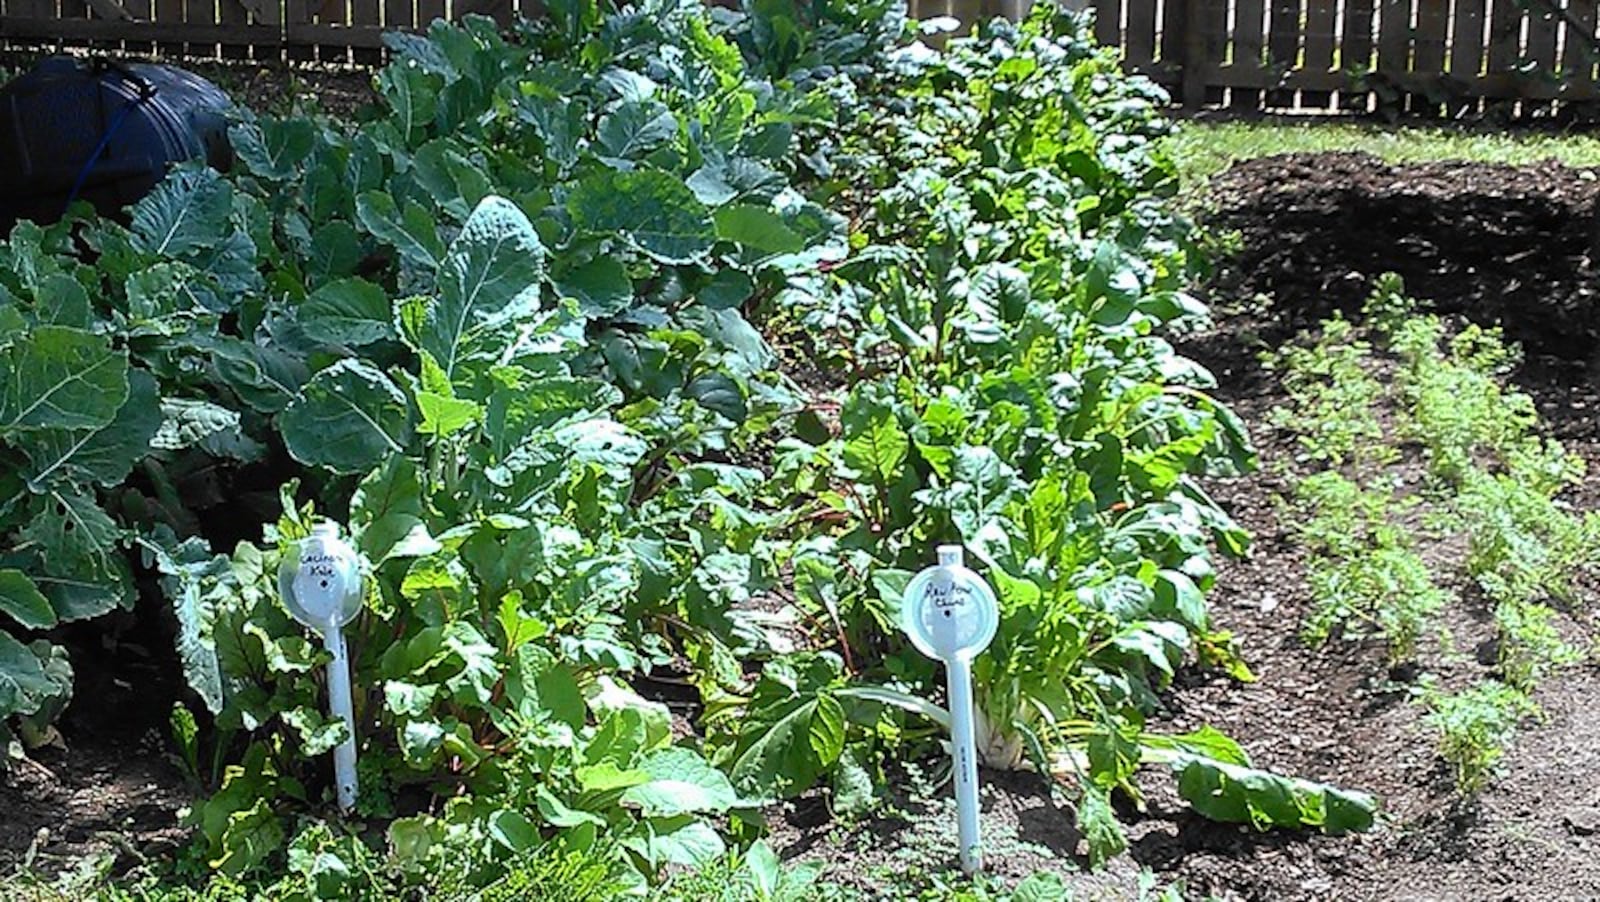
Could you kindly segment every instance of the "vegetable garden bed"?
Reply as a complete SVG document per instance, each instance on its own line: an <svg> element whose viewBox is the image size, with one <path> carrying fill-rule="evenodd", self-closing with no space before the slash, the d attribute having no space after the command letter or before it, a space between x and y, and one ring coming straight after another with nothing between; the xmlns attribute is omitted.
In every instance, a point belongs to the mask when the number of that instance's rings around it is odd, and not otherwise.
<svg viewBox="0 0 1600 902"><path fill-rule="evenodd" d="M1371 608L1309 595L1312 532L1272 500L1314 480L1317 447L1382 447L1419 499L1490 492L1498 467L1544 474L1526 504L1591 503L1566 460L1519 418L1447 448L1427 441L1422 393L1439 372L1505 400L1496 337L1453 358L1455 330L1382 293L1373 355L1339 372L1378 368L1411 395L1372 397L1369 420L1268 412L1320 399L1308 371L1365 350L1336 342L1284 358L1287 390L1254 356L1315 318L1230 312L1216 330L1187 289L1201 268L1194 235L1177 212L1157 93L1095 47L1081 20L1041 9L1021 27L996 22L940 51L909 45L892 7L753 5L746 15L657 1L619 13L577 2L504 36L485 19L396 40L372 109L338 121L298 115L247 117L233 129L239 172L178 171L124 223L82 218L10 237L0 307L0 706L9 767L0 788L0 867L27 893L142 892L374 898L715 898L1130 898L1170 883L1242 898L1388 897L1394 885L1439 886L1472 898L1497 885L1477 864L1489 852L1505 857L1511 893L1555 891L1561 841L1591 834L1583 811L1538 807L1564 773L1521 763L1584 736L1576 702L1591 675L1534 629L1502 630L1508 616L1582 630L1589 562L1527 578L1452 568L1480 505L1442 501L1415 544L1368 524L1397 561L1416 554L1464 603ZM953 873L937 671L905 642L896 616L907 578L947 541L960 541L1001 597L1001 632L975 666L993 876L973 885ZM351 818L333 812L326 753L345 733L322 713L321 654L281 610L272 580L279 554L319 516L345 523L372 565L367 611L351 625L363 791ZM1464 797L1418 724L1443 718L1476 678L1503 680L1550 719L1510 741L1505 781L1443 745ZM1582 399L1536 389L1562 438L1594 460ZM1373 492L1388 491L1387 469L1329 465ZM1294 282L1263 282L1286 311L1305 301ZM1235 294L1256 236L1214 289ZM1346 444L1299 433L1322 419ZM1571 381L1565 369L1535 366L1523 376ZM1532 596L1560 588L1560 612Z"/></svg>

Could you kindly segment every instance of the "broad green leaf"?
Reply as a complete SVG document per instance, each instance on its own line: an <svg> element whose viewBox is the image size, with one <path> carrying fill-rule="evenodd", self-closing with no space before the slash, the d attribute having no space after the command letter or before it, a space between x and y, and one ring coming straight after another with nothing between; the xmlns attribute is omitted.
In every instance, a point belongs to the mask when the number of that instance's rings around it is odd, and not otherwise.
<svg viewBox="0 0 1600 902"><path fill-rule="evenodd" d="M423 507L421 483L416 463L407 457L393 456L363 479L350 500L351 520L357 546L370 560L377 562L385 560L396 545L423 525Z"/></svg>
<svg viewBox="0 0 1600 902"><path fill-rule="evenodd" d="M539 847L544 841L539 828L518 811L506 809L495 812L489 818L489 837L515 854L526 854Z"/></svg>
<svg viewBox="0 0 1600 902"><path fill-rule="evenodd" d="M261 344L227 339L218 339L203 343L217 378L236 393L245 404L262 413L279 413L296 398L310 375L303 361L296 355L283 350Z"/></svg>
<svg viewBox="0 0 1600 902"><path fill-rule="evenodd" d="M712 278L710 282L698 291L697 298L704 305L714 310L729 310L738 307L751 297L755 290L755 285L752 279L742 271L734 269L721 269Z"/></svg>
<svg viewBox="0 0 1600 902"><path fill-rule="evenodd" d="M572 459L597 466L620 481L630 479L632 468L649 451L646 443L623 425L611 420L597 418L584 420L558 429L553 438L558 445L567 449Z"/></svg>
<svg viewBox="0 0 1600 902"><path fill-rule="evenodd" d="M840 663L830 655L797 655L794 659L769 663L740 728L738 744L727 769L735 786L748 797L770 799L783 798L808 788L842 754L844 730L843 709L828 687L839 677Z"/></svg>
<svg viewBox="0 0 1600 902"><path fill-rule="evenodd" d="M1189 576L1179 571L1162 569L1157 575L1154 589L1155 601L1152 612L1178 620L1196 632L1204 632L1208 627L1208 616L1203 593Z"/></svg>
<svg viewBox="0 0 1600 902"><path fill-rule="evenodd" d="M425 134L436 113L439 93L443 86L443 80L437 75L419 68L402 64L385 66L377 78L377 88L391 110L391 118L401 137L410 142Z"/></svg>
<svg viewBox="0 0 1600 902"><path fill-rule="evenodd" d="M1193 755L1178 754L1170 762L1178 774L1179 794L1201 814L1214 820L1251 824L1257 829L1264 830L1274 826L1294 829L1313 827L1332 833L1367 830L1373 825L1378 804L1371 796L1312 781L1280 776L1267 771Z"/></svg>
<svg viewBox="0 0 1600 902"><path fill-rule="evenodd" d="M202 168L179 169L162 180L152 192L134 206L132 214L132 230L137 249L156 256L172 258L215 247L230 229L229 221L233 206L231 185L212 169Z"/></svg>
<svg viewBox="0 0 1600 902"><path fill-rule="evenodd" d="M285 838L282 822L272 809L270 796L263 794L248 808L234 812L226 818L226 826L218 842L221 854L207 863L214 869L227 876L237 876L251 870L281 848Z"/></svg>
<svg viewBox="0 0 1600 902"><path fill-rule="evenodd" d="M420 718L424 716L439 697L442 687L437 684L422 685L396 680L389 680L384 683L383 688L386 709L393 714L410 718Z"/></svg>
<svg viewBox="0 0 1600 902"><path fill-rule="evenodd" d="M720 835L707 823L691 815L670 818L648 819L639 824L644 836L624 840L623 844L657 865L675 865L690 869L704 867L726 855L726 847Z"/></svg>
<svg viewBox="0 0 1600 902"><path fill-rule="evenodd" d="M253 174L274 181L284 181L294 175L299 167L305 164L316 144L315 122L298 116L281 119L263 117L256 123L236 123L230 126L228 136L234 151Z"/></svg>
<svg viewBox="0 0 1600 902"><path fill-rule="evenodd" d="M879 486L890 486L898 477L909 450L909 439L891 410L884 409L874 410L859 432L845 443L843 450L843 460L846 465L868 477Z"/></svg>
<svg viewBox="0 0 1600 902"><path fill-rule="evenodd" d="M770 255L795 253L805 248L805 239L786 225L782 217L771 209L744 205L736 205L717 209L714 218L718 237Z"/></svg>
<svg viewBox="0 0 1600 902"><path fill-rule="evenodd" d="M602 255L554 279L561 296L576 298L585 316L598 318L612 316L627 309L635 300L633 284L624 266L614 258Z"/></svg>
<svg viewBox="0 0 1600 902"><path fill-rule="evenodd" d="M1027 277L1022 271L1008 264L995 263L982 267L974 281L969 303L992 312L995 317L1007 323L1016 323L1025 316L1030 300L1030 289Z"/></svg>
<svg viewBox="0 0 1600 902"><path fill-rule="evenodd" d="M514 652L523 645L548 633L549 627L542 619L526 614L521 607L522 596L520 591L515 591L503 596L498 610L496 620L504 637L504 648L509 652Z"/></svg>
<svg viewBox="0 0 1600 902"><path fill-rule="evenodd" d="M1094 784L1107 789L1112 789L1130 779L1140 763L1140 749L1138 743L1138 731L1107 718L1101 722L1100 728L1089 737L1086 748L1089 765L1089 774Z"/></svg>
<svg viewBox="0 0 1600 902"><path fill-rule="evenodd" d="M623 234L650 256L664 263L686 263L694 261L710 249L716 238L715 228L708 210L678 178L657 170L641 169L628 172L604 171L595 173L580 181L567 199L567 208L578 228L585 232Z"/></svg>
<svg viewBox="0 0 1600 902"><path fill-rule="evenodd" d="M1101 785L1084 786L1077 804L1076 818L1078 829L1086 839L1091 867L1097 868L1106 861L1127 849L1127 836L1110 803L1109 790Z"/></svg>
<svg viewBox="0 0 1600 902"><path fill-rule="evenodd" d="M1242 748L1236 741L1208 724L1190 733L1166 736L1145 735L1144 742L1148 746L1169 747L1201 757L1215 760L1224 763L1249 767L1251 763Z"/></svg>
<svg viewBox="0 0 1600 902"><path fill-rule="evenodd" d="M620 104L600 119L596 135L600 144L610 156L625 159L634 159L660 144L673 139L678 133L677 119L669 108L656 101L628 101Z"/></svg>
<svg viewBox="0 0 1600 902"><path fill-rule="evenodd" d="M607 827L605 819L598 814L571 807L559 798L546 786L541 785L536 792L536 807L542 820L549 825L564 829L592 825L596 827Z"/></svg>
<svg viewBox="0 0 1600 902"><path fill-rule="evenodd" d="M350 735L342 718L328 718L318 708L307 705L300 705L284 711L279 715L283 722L296 732L300 741L300 753L308 757L325 756Z"/></svg>
<svg viewBox="0 0 1600 902"><path fill-rule="evenodd" d="M342 277L350 276L361 266L364 258L361 237L353 225L343 219L333 219L322 224L316 231L306 265L310 281L315 284Z"/></svg>
<svg viewBox="0 0 1600 902"><path fill-rule="evenodd" d="M507 322L538 304L544 268L544 246L526 216L514 204L502 198L490 197L477 206L440 265L438 299L426 308L424 320L410 327L415 331L409 337L422 350L429 352L450 379L455 381L460 363L476 351L504 349L515 338Z"/></svg>
<svg viewBox="0 0 1600 902"><path fill-rule="evenodd" d="M598 764L578 767L573 772L578 781L579 786L585 793L604 793L620 790L627 790L648 783L652 780L652 775L645 770L635 769L624 770L617 765L614 760L607 759Z"/></svg>
<svg viewBox="0 0 1600 902"><path fill-rule="evenodd" d="M482 418L482 408L474 402L457 398L453 387L430 353L420 351L422 374L418 385L413 388L421 420L417 430L422 434L442 438L463 430Z"/></svg>
<svg viewBox="0 0 1600 902"><path fill-rule="evenodd" d="M542 377L518 367L496 367L491 373L493 388L487 404L486 427L487 437L497 457L504 459L535 432L557 426L576 417L602 411L621 403L622 394L615 386L598 380Z"/></svg>
<svg viewBox="0 0 1600 902"><path fill-rule="evenodd" d="M42 702L55 688L45 672L38 655L31 649L15 639L7 632L0 630L0 724L12 714L30 714L37 710Z"/></svg>
<svg viewBox="0 0 1600 902"><path fill-rule="evenodd" d="M705 164L687 179L687 185L702 202L714 207L720 206L740 197L768 201L786 185L786 181L780 173L754 160L743 157L708 159Z"/></svg>
<svg viewBox="0 0 1600 902"><path fill-rule="evenodd" d="M128 320L128 330L131 336L163 335L181 335L194 328L198 320L209 313L208 298L216 289L207 276L188 264L173 262L164 262L140 270L128 276L124 283L126 305L123 311Z"/></svg>
<svg viewBox="0 0 1600 902"><path fill-rule="evenodd" d="M8 615L23 626L33 629L47 629L56 625L57 617L49 602L30 578L18 569L0 569L0 612Z"/></svg>
<svg viewBox="0 0 1600 902"><path fill-rule="evenodd" d="M119 556L99 568L89 566L52 568L46 572L35 572L30 575L49 600L59 620L68 621L88 619L99 616L119 606L131 607L136 596L131 572L126 562Z"/></svg>
<svg viewBox="0 0 1600 902"><path fill-rule="evenodd" d="M1112 241L1103 239L1098 246L1084 283L1091 303L1097 302L1093 312L1094 321L1099 325L1114 326L1123 323L1134 310L1143 290L1141 281L1130 256Z"/></svg>
<svg viewBox="0 0 1600 902"><path fill-rule="evenodd" d="M35 294L35 320L37 325L57 325L88 329L94 324L87 292L77 280L67 273L55 273L42 278Z"/></svg>
<svg viewBox="0 0 1600 902"><path fill-rule="evenodd" d="M153 536L139 538L138 543L146 551L146 559L161 575L162 587L173 609L178 628L175 639L178 655L187 681L214 715L221 712L223 703L223 678L217 652L211 636L214 603L211 595L221 583L225 591L236 591L231 562L226 556L212 554L206 540L194 537L179 542L171 532L162 526Z"/></svg>
<svg viewBox="0 0 1600 902"><path fill-rule="evenodd" d="M445 248L438 234L436 222L426 209L414 201L407 199L402 210L388 193L375 190L362 192L357 198L357 218L361 226L381 240L393 245L405 259L417 265L432 269L445 257Z"/></svg>
<svg viewBox="0 0 1600 902"><path fill-rule="evenodd" d="M347 358L316 374L299 397L277 419L288 451L298 461L344 473L364 473L391 455L405 454L411 445L414 418L407 397L389 378L366 362Z"/></svg>
<svg viewBox="0 0 1600 902"><path fill-rule="evenodd" d="M668 816L695 813L723 813L738 802L738 795L728 778L693 750L681 747L670 747L653 751L640 760L637 767L649 775L649 782L629 788L622 796L622 803L635 806L647 817Z"/></svg>
<svg viewBox="0 0 1600 902"><path fill-rule="evenodd" d="M493 186L469 147L452 138L439 138L429 142L417 150L412 159L413 172L417 182L429 193L436 204L454 218L467 219L477 206L491 195Z"/></svg>
<svg viewBox="0 0 1600 902"><path fill-rule="evenodd" d="M506 696L523 719L532 722L551 720L576 730L582 726L587 716L587 708L583 694L570 668L556 660L550 652L534 644L524 643L515 650L515 662L506 681Z"/></svg>
<svg viewBox="0 0 1600 902"><path fill-rule="evenodd" d="M400 746L402 754L406 762L413 767L424 768L430 767L443 746L446 728L436 721L415 720L405 724L401 731Z"/></svg>
<svg viewBox="0 0 1600 902"><path fill-rule="evenodd" d="M330 344L358 347L394 337L393 312L387 293L380 287L362 278L349 278L326 283L313 292L299 308L299 321L306 334L314 340Z"/></svg>
<svg viewBox="0 0 1600 902"><path fill-rule="evenodd" d="M877 798L877 782L861 760L864 756L853 748L846 748L840 756L834 770L832 780L832 808L837 814L849 817L862 815L871 809Z"/></svg>
<svg viewBox="0 0 1600 902"><path fill-rule="evenodd" d="M50 429L99 429L111 423L129 395L128 358L125 351L114 351L106 337L77 329L44 325L17 339L0 352L0 434L14 430Z"/></svg>
<svg viewBox="0 0 1600 902"><path fill-rule="evenodd" d="M748 414L748 409L743 395L737 383L721 372L712 371L699 375L685 387L685 394L705 407L722 415L736 423L742 423Z"/></svg>
<svg viewBox="0 0 1600 902"><path fill-rule="evenodd" d="M147 371L135 368L128 371L129 396L109 425L99 429L44 429L33 431L19 445L31 463L25 476L36 492L56 482L88 482L110 487L119 484L135 465L149 453L151 443L163 423L156 381Z"/></svg>
<svg viewBox="0 0 1600 902"><path fill-rule="evenodd" d="M51 489L40 498L30 522L19 532L19 536L40 551L48 574L63 574L88 580L110 575L118 571L118 563L125 563L119 547L124 533L90 494L72 489ZM58 608L57 614L64 619L76 619Z"/></svg>

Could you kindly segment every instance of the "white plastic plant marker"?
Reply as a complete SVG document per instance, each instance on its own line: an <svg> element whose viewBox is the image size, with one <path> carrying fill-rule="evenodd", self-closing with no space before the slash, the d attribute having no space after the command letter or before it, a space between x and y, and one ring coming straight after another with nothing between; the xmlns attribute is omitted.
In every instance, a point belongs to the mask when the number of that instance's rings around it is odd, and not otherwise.
<svg viewBox="0 0 1600 902"><path fill-rule="evenodd" d="M363 576L359 553L340 537L338 525L324 520L313 525L311 535L295 544L282 561L279 571L279 589L285 607L296 620L320 633L332 658L327 676L330 714L343 720L349 737L333 750L337 800L341 810L348 812L354 807L357 790L355 733L349 659L342 628L359 613L363 600Z"/></svg>
<svg viewBox="0 0 1600 902"><path fill-rule="evenodd" d="M958 545L938 546L937 565L915 574L904 592L904 627L918 651L945 664L950 709L960 860L964 872L970 876L981 868L981 850L975 733L971 681L971 660L992 642L999 620L998 604L994 593L980 576L963 565L963 548Z"/></svg>

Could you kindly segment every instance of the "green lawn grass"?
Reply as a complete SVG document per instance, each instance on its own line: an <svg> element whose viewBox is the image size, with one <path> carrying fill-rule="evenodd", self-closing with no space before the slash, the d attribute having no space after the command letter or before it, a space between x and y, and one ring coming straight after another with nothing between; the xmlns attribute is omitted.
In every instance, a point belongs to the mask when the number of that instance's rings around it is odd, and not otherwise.
<svg viewBox="0 0 1600 902"><path fill-rule="evenodd" d="M1206 180L1239 161L1264 156L1297 152L1365 151L1391 163L1461 160L1522 165L1553 159L1572 166L1600 166L1600 136L1524 131L1492 131L1309 120L1265 120L1229 122L1184 121L1168 143L1186 188L1202 187Z"/></svg>

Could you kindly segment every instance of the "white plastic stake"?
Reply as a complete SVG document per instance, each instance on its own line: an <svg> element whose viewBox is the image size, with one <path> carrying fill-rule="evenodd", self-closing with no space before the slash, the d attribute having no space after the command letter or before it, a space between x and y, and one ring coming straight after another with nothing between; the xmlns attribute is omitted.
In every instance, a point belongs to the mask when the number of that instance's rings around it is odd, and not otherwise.
<svg viewBox="0 0 1600 902"><path fill-rule="evenodd" d="M353 809L358 789L356 765L357 754L349 656L342 629L362 609L363 579L359 553L340 538L337 523L321 522L314 525L310 536L296 544L291 553L285 555L279 570L279 589L286 608L295 619L322 634L325 645L332 657L327 677L330 713L345 723L349 737L333 750L337 804L345 813Z"/></svg>
<svg viewBox="0 0 1600 902"><path fill-rule="evenodd" d="M328 673L328 689L330 712L344 721L349 737L333 750L337 802L341 810L347 812L353 809L357 792L355 725L349 659L341 625L331 625L324 633L325 646L332 655Z"/></svg>
<svg viewBox="0 0 1600 902"><path fill-rule="evenodd" d="M947 684L951 711L955 790L958 814L958 833L960 860L963 871L970 877L981 869L982 863L979 818L980 812L970 662L969 656L961 653L947 662Z"/></svg>
<svg viewBox="0 0 1600 902"><path fill-rule="evenodd" d="M904 597L904 626L914 645L927 656L945 662L951 722L955 793L957 802L959 857L964 872L970 876L982 868L980 816L971 671L971 659L990 644L998 625L998 602L983 579L963 565L963 547L947 545L937 548L938 565L919 572L908 585Z"/></svg>

